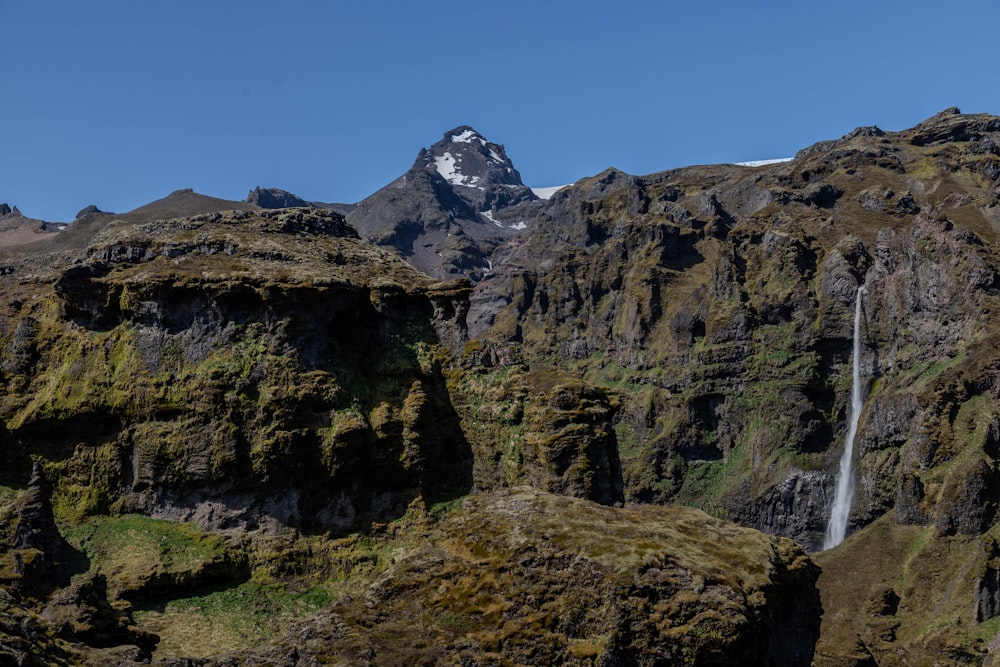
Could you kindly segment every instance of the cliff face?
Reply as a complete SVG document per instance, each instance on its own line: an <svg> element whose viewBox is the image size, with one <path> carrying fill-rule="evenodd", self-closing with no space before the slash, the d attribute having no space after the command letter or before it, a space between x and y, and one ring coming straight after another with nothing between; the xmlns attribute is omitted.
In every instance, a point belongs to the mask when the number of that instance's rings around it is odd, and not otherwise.
<svg viewBox="0 0 1000 667"><path fill-rule="evenodd" d="M991 556L979 542L996 531L998 412L1000 353L997 343L998 249L1000 222L1000 119L948 111L897 134L867 127L803 150L792 161L760 168L706 165L636 178L611 170L556 193L522 237L494 257L495 273L474 291L469 326L489 351L516 348L530 367L554 366L602 388L620 405L615 421L626 501L687 503L818 550L829 515L848 412L854 297L864 284L862 353L867 398L858 436L857 488L849 528L862 541L865 527L884 519L900 530L917 525L928 543L911 545L919 554L954 566L923 575L953 589L967 623L976 600L990 599L989 576L975 578ZM904 608L922 608L898 634L914 645L887 642L867 649L882 663L891 652L944 651L919 638L933 617L910 574L893 584ZM832 592L859 581L844 570L844 583L823 577ZM968 546L946 553L938 541L953 538ZM858 647L827 648L843 658ZM989 627L982 625L968 636L988 637ZM869 616L858 609L849 627ZM983 646L967 652L982 657Z"/></svg>
<svg viewBox="0 0 1000 667"><path fill-rule="evenodd" d="M497 275L476 287L470 320L474 335L481 332L486 345L519 345L529 362L556 364L612 391L622 404L618 427L628 499L661 501L680 499L711 503L746 523L814 545L825 522L837 441L844 431L855 292L865 283L864 368L874 387L861 431L865 481L854 522L862 525L895 504L884 487L890 450L902 445L916 428L913 420L929 406L917 390L944 380L945 367L969 356L989 366L992 307L999 286L995 267L996 181L987 177L1000 158L988 148L996 137L993 119L946 114L910 131L890 135L870 128L803 151L794 161L765 168L699 167L636 178L612 170L557 193L523 238L496 261ZM967 136L963 145L932 137Z"/></svg>
<svg viewBox="0 0 1000 667"><path fill-rule="evenodd" d="M362 240L338 213L314 209L214 212L174 219L108 218L82 229L57 253L11 257L0 273L0 287L7 298L0 316L3 434L0 529L0 604L2 656L16 662L131 664L152 657L200 657L266 643L279 635L292 619L324 607L346 591L363 591L403 553L433 548L448 537L420 538L457 497L521 483L611 504L623 502L621 475L612 422L617 405L604 391L557 371L531 373L526 366L507 367L505 385L484 367L467 335L468 281L437 282ZM789 544L775 562L803 573L774 585L814 595L815 570ZM219 613L213 604L183 613L172 611L184 597L214 595L262 598ZM553 553L543 561L525 564L523 576L554 581L566 557ZM810 655L819 606L812 604L806 634L793 647L799 657ZM462 577L491 576L501 563L472 564ZM478 420L504 428L509 440L499 447L492 429L475 427ZM738 650L764 653L791 649L752 642ZM698 651L737 653L720 644L697 640ZM755 614L768 616L777 603L753 598ZM499 524L486 532L486 540L503 540ZM265 609L264 622L245 619L255 609ZM590 662L604 650L596 645L586 649ZM534 520L527 509L511 521ZM213 628L198 636L199 622Z"/></svg>
<svg viewBox="0 0 1000 667"><path fill-rule="evenodd" d="M141 224L111 224L91 242L85 259L45 275L10 274L8 282L26 298L9 303L2 327L7 334L4 358L5 473L12 482L25 474L32 455L47 451L57 483L54 502L64 510L82 515L110 509L178 520L196 520L203 528L294 526L306 531L353 529L399 515L417 494L440 499L467 492L471 486L471 453L449 401L435 353L439 346L434 324L436 294L454 300L462 289L434 283L362 242L336 213L288 208L278 212L215 214Z"/></svg>

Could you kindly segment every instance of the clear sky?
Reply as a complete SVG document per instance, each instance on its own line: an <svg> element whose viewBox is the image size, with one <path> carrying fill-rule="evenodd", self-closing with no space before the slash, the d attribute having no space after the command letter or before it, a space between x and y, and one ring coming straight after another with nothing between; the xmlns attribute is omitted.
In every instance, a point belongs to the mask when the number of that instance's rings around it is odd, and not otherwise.
<svg viewBox="0 0 1000 667"><path fill-rule="evenodd" d="M808 145L872 123L888 130L904 129L945 108L1000 114L996 28L1000 23L1000 0L787 0L647 1L641 0L460 2L452 0L256 1L192 0L0 0L0 201L16 205L27 215L54 221L70 220L86 204L121 213L182 188L229 199L243 199L253 186L279 187L316 201L356 202L409 169L418 151L458 125L469 124L506 149L528 186L568 184L612 165L635 175L691 164L787 157Z"/></svg>

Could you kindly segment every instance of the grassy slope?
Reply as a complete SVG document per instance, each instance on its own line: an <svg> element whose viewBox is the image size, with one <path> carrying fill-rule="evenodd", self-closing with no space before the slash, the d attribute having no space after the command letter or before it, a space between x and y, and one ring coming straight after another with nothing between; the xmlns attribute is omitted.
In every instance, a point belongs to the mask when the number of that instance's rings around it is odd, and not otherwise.
<svg viewBox="0 0 1000 667"><path fill-rule="evenodd" d="M984 566L985 554L981 538L954 537L940 538L932 526L900 526L891 513L851 537L836 549L814 555L823 570L819 583L825 611L820 642L817 648L817 665L844 664L846 657L871 655L883 666L921 664L935 655L942 665L964 662L963 653L971 660L981 659L981 654L1000 629L1000 617L977 624L973 606L973 582ZM901 599L896 611L883 602L890 590Z"/></svg>

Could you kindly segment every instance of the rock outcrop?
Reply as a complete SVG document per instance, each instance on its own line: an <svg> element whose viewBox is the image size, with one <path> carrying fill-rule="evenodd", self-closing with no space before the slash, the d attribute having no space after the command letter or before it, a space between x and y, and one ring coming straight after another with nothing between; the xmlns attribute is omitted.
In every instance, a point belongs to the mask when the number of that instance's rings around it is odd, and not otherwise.
<svg viewBox="0 0 1000 667"><path fill-rule="evenodd" d="M266 209L274 209L294 207L311 207L311 204L305 200L287 191L275 188L262 188L257 185L248 195L245 200L248 203Z"/></svg>
<svg viewBox="0 0 1000 667"><path fill-rule="evenodd" d="M607 505L620 504L624 501L620 459L613 424L618 404L600 388L582 383L576 378L556 371L530 372L526 366L506 360L500 377L477 350L469 355L464 372L453 377L451 388L454 404L473 447L475 489L486 490L526 483L544 490L592 500Z"/></svg>
<svg viewBox="0 0 1000 667"><path fill-rule="evenodd" d="M88 205L82 209L76 214L75 219L78 220L87 216L105 213L107 213L101 210L95 205Z"/></svg>
<svg viewBox="0 0 1000 667"><path fill-rule="evenodd" d="M41 465L37 462L32 466L31 477L25 492L0 520L0 531L6 539L0 580L21 596L43 598L55 589L69 583L70 571L68 561L70 551L56 525L50 498L51 491L44 477Z"/></svg>
<svg viewBox="0 0 1000 667"><path fill-rule="evenodd" d="M295 627L275 646L240 654L238 660L280 665L309 664L331 654L350 664L391 665L414 664L457 665L477 664L644 665L810 665L822 611L813 584L818 571L796 544L724 523L692 509L643 507L614 509L521 486L509 491L472 497L362 595L342 598L326 611ZM201 661L203 666L230 664L226 659Z"/></svg>
<svg viewBox="0 0 1000 667"><path fill-rule="evenodd" d="M52 223L26 216L15 206L11 207L8 203L1 203L0 208L0 251L9 248L30 245L44 247L58 235L54 234L61 231L65 227L65 223Z"/></svg>

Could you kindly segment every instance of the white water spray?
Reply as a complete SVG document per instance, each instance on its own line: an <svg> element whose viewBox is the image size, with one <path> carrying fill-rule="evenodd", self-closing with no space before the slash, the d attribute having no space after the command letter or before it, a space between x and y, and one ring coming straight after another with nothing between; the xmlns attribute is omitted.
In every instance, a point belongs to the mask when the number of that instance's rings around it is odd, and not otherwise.
<svg viewBox="0 0 1000 667"><path fill-rule="evenodd" d="M823 550L835 547L844 541L854 492L853 459L854 443L863 406L863 385L860 360L861 346L861 333L862 299L865 289L863 285L858 288L856 297L853 336L853 369L851 402L848 431L845 438L844 449L840 462L836 485L835 496L830 518L824 539Z"/></svg>

